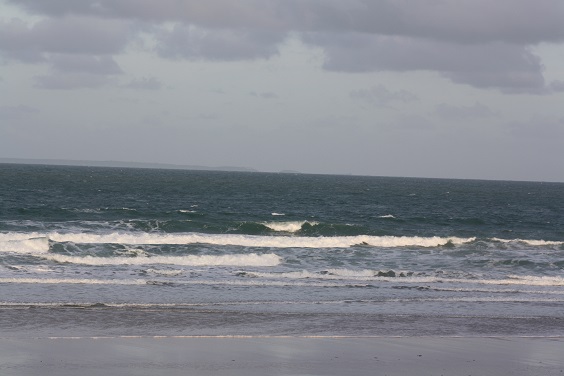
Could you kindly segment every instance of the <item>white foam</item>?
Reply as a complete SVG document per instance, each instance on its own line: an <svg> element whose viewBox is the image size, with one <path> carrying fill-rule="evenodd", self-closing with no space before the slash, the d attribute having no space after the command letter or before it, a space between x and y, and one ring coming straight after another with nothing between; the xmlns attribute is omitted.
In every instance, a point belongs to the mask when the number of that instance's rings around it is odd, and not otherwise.
<svg viewBox="0 0 564 376"><path fill-rule="evenodd" d="M558 245L564 245L564 241L552 241L538 240L516 239L507 239L493 238L492 240L499 242L508 243L516 243L514 242L524 243L533 246L539 246Z"/></svg>
<svg viewBox="0 0 564 376"><path fill-rule="evenodd" d="M521 289L513 287L504 289L502 288L489 288L485 287L479 288L464 288L460 287L458 288L440 287L434 286L433 290L437 291L454 292L476 292L480 293L513 294L518 293L525 294L548 295L564 295L564 291L560 290L531 290Z"/></svg>
<svg viewBox="0 0 564 376"><path fill-rule="evenodd" d="M454 302L477 303L483 302L510 303L536 302L543 303L559 303L564 302L564 299L554 298L540 298L536 297L532 298L524 297L439 297L435 298L417 297L412 297L410 298L387 298L372 300L355 300L354 303L375 304L380 304L389 302L392 303L411 303L418 304L422 302Z"/></svg>
<svg viewBox="0 0 564 376"><path fill-rule="evenodd" d="M331 280L349 280L372 281L383 280L383 277L377 277L378 271L363 269L365 270L338 269L328 269L323 272L313 272L306 270L279 273L273 272L244 272L248 275L252 277L294 279L308 279ZM387 277L384 279L397 279L397 277ZM408 280L413 282L413 277ZM401 277L401 281L407 278Z"/></svg>
<svg viewBox="0 0 564 376"><path fill-rule="evenodd" d="M307 223L311 225L317 225L317 222L299 221L288 221L286 222L268 222L262 223L267 227L274 231L281 232L288 232L293 233L301 230L302 226Z"/></svg>
<svg viewBox="0 0 564 376"><path fill-rule="evenodd" d="M339 269L329 269L322 273L313 272L306 270L279 273L261 272L249 272L248 275L258 277L275 278L298 279L314 279L335 280L352 279L367 280L374 279L376 272L372 270L361 270Z"/></svg>
<svg viewBox="0 0 564 376"><path fill-rule="evenodd" d="M91 209L87 208L83 209L74 208L72 209L64 208L62 209L68 210L79 213L102 213L101 209Z"/></svg>
<svg viewBox="0 0 564 376"><path fill-rule="evenodd" d="M352 236L320 237L276 236L265 236L230 234L178 233L171 234L135 232L115 232L102 234L88 233L63 233L57 232L41 233L35 232L33 233L10 233L0 234L0 241L8 242L14 240L31 240L31 238L47 237L55 242L64 242L100 244L108 243L113 244L139 245L148 244L158 245L163 244L204 244L278 248L345 248L361 244L382 247L403 247L410 246L431 247L444 245L450 243L457 245L472 242L476 238L440 237L420 237L370 236L366 235ZM280 222L284 223L294 223L292 222Z"/></svg>
<svg viewBox="0 0 564 376"><path fill-rule="evenodd" d="M118 308L139 308L143 309L152 308L172 308L199 307L232 306L238 306L277 305L296 305L343 304L343 300L297 301L279 301L270 300L266 301L235 301L213 302L179 303L121 303L107 302L102 304L91 302L69 302L59 303L37 302L0 302L0 306L5 307L27 307L31 306L38 307L67 307L71 306L79 308L101 308L105 307ZM135 338L135 336L126 336L129 338Z"/></svg>
<svg viewBox="0 0 564 376"><path fill-rule="evenodd" d="M509 275L508 278L508 284L523 284L541 286L564 286L564 277L558 276L540 276L542 277L534 276L529 276Z"/></svg>
<svg viewBox="0 0 564 376"><path fill-rule="evenodd" d="M180 269L181 270L174 269L176 270L164 270L151 268L146 270L147 273L150 273L158 275L169 276L175 276L182 275L184 272L184 270Z"/></svg>
<svg viewBox="0 0 564 376"><path fill-rule="evenodd" d="M266 287L264 286L281 287L342 287L347 286L340 282L331 282L310 280L306 281L270 280L253 279L223 280L169 280L123 279L124 280L116 279L101 279L79 278L74 279L70 278L0 278L0 283L43 284L82 284L105 285L145 285L150 284L154 285L165 284L188 285L221 286ZM355 286L360 286L356 283Z"/></svg>
<svg viewBox="0 0 564 376"><path fill-rule="evenodd" d="M7 240L0 240L0 252L20 253L27 254L36 254L45 253L49 251L49 240L46 236L41 237Z"/></svg>
<svg viewBox="0 0 564 376"><path fill-rule="evenodd" d="M395 216L390 214L386 214L388 215L382 215L377 218L393 218L391 219L395 218Z"/></svg>
<svg viewBox="0 0 564 376"><path fill-rule="evenodd" d="M147 280L137 279L102 279L80 278L0 278L0 283L9 283L32 284L82 284L105 285L142 285L147 284Z"/></svg>
<svg viewBox="0 0 564 376"><path fill-rule="evenodd" d="M104 257L82 256L71 256L55 254L50 254L42 255L43 258L62 263L67 263L87 265L143 265L162 264L190 266L276 266L281 262L281 258L275 254L266 254L260 255L252 254L220 255L219 256L207 255L167 256L139 257Z"/></svg>
<svg viewBox="0 0 564 376"><path fill-rule="evenodd" d="M44 233L43 233L34 232L30 233L8 232L6 233L0 233L0 243L21 240L27 240L33 238L45 237L48 236Z"/></svg>
<svg viewBox="0 0 564 376"><path fill-rule="evenodd" d="M369 277L374 277L377 272L373 270L366 270L368 269L360 270L356 270L346 269L340 268L342 269L328 269L327 271L329 275L340 277L358 277L362 278Z"/></svg>
<svg viewBox="0 0 564 376"><path fill-rule="evenodd" d="M285 213L278 213L274 212L270 214L273 216L285 216Z"/></svg>
<svg viewBox="0 0 564 376"><path fill-rule="evenodd" d="M503 279L472 279L450 278L431 276L400 276L401 271L395 271L396 277L377 274L381 271L375 270L328 269L325 273L321 273L304 270L300 271L276 273L277 272L246 272L247 276L270 279L287 279L296 280L305 279L328 280L334 280L374 282L378 281L383 282L406 283L406 284L421 283L431 284L434 283L446 283L480 285L496 285L500 286L507 285L550 286L564 286L564 277L546 277L524 276L509 276ZM403 271L403 275L408 274ZM444 285L440 287L444 290Z"/></svg>
<svg viewBox="0 0 564 376"><path fill-rule="evenodd" d="M521 297L450 297L446 298L430 298L396 299L390 299L390 301L407 302L415 302L413 303L422 302L506 302L510 303L515 302L522 302L557 303L564 302L564 299L555 298Z"/></svg>

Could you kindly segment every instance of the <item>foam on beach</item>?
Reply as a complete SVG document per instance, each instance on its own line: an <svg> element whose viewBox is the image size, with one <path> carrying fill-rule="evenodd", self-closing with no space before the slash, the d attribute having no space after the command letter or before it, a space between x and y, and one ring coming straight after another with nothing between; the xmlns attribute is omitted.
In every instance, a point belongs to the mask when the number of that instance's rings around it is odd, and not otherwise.
<svg viewBox="0 0 564 376"><path fill-rule="evenodd" d="M61 263L67 263L87 265L142 265L165 264L187 266L276 266L281 262L281 258L275 254L258 254L253 253L249 254L213 255L162 256L140 257L97 257L88 255L86 256L71 256L56 254L42 255L43 258Z"/></svg>

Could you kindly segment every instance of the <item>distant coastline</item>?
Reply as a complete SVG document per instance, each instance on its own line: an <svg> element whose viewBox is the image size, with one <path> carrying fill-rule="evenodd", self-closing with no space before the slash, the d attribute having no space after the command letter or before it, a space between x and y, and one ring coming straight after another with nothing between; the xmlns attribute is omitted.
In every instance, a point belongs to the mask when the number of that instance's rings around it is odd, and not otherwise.
<svg viewBox="0 0 564 376"><path fill-rule="evenodd" d="M194 165L182 165L162 163L125 162L121 161L111 161L74 160L58 159L36 159L14 158L0 158L0 163L9 164L22 164L45 165L72 166L103 167L130 168L142 168L165 169L188 170L219 171L250 172L259 172L259 171L251 168L235 166L222 166L214 167Z"/></svg>
<svg viewBox="0 0 564 376"><path fill-rule="evenodd" d="M322 173L306 172L287 169L276 171L262 171L248 167L234 166L218 166L184 165L168 163L133 162L115 161L111 160L103 161L84 160L62 159L43 159L21 158L4 158L0 157L0 164L17 164L40 165L67 166L101 167L118 168L137 168L158 169L181 170L210 171L241 172L290 174L323 175L354 176L371 176L391 178L437 179L442 180L466 180L489 181L526 182L552 183L563 184L564 181L552 180L524 180L498 179L475 177L468 177L420 176L382 175L365 175L350 173Z"/></svg>

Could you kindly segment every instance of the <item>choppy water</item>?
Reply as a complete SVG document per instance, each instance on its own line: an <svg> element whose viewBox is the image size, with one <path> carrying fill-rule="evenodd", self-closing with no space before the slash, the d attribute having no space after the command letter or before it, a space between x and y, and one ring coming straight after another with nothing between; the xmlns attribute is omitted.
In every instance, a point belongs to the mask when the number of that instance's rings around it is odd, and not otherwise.
<svg viewBox="0 0 564 376"><path fill-rule="evenodd" d="M564 183L507 182L313 175L8 165L0 165L0 320L2 331L47 334L194 334L429 335L481 335L491 333L535 335L564 335Z"/></svg>

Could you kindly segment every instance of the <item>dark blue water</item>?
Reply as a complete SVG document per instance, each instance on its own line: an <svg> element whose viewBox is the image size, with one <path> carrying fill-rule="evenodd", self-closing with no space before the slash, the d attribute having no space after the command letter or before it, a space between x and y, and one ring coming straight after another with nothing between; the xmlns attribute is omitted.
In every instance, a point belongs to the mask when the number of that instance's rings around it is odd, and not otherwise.
<svg viewBox="0 0 564 376"><path fill-rule="evenodd" d="M218 334L407 335L479 335L492 333L538 335L564 335L564 183L482 181L342 176L17 165L0 165L0 315L3 330L51 335L152 333L165 335Z"/></svg>

